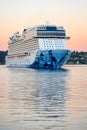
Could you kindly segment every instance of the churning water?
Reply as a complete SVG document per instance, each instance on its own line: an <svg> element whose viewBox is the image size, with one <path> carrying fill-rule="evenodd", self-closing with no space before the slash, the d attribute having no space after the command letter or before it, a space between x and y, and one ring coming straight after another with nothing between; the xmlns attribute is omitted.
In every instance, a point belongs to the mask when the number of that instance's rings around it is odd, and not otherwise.
<svg viewBox="0 0 87 130"><path fill-rule="evenodd" d="M0 130L87 130L87 66L80 66L82 65L77 66L73 65L75 66L66 66L65 65L63 69L55 70L36 70L24 68L16 69L18 68L7 68L4 66L0 66Z"/></svg>

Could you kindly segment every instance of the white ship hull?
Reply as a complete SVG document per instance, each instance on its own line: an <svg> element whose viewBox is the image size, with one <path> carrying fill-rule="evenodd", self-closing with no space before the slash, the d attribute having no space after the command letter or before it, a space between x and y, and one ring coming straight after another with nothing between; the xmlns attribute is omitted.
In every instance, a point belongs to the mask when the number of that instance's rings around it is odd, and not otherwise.
<svg viewBox="0 0 87 130"><path fill-rule="evenodd" d="M7 66L10 67L21 67L19 68L23 67L21 68L25 67L28 68L43 69L41 68L45 69L52 68L56 69L59 68L65 64L69 58L71 53L69 50L51 50L47 51L49 50L45 51L47 50L43 51L39 50L37 51L32 53L31 56L27 55L23 56L14 56L14 59L13 57L11 58L12 57L7 57Z"/></svg>

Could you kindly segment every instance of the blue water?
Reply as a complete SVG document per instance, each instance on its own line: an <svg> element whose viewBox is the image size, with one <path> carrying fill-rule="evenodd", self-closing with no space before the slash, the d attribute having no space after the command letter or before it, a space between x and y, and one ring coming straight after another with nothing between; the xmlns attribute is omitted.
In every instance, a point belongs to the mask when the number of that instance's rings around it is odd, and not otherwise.
<svg viewBox="0 0 87 130"><path fill-rule="evenodd" d="M4 66L0 66L0 130L87 130L87 66L83 65L85 66L77 65L78 66L72 65L74 66L64 66L63 69L55 70L38 70L22 68L19 69L15 68L7 68Z"/></svg>

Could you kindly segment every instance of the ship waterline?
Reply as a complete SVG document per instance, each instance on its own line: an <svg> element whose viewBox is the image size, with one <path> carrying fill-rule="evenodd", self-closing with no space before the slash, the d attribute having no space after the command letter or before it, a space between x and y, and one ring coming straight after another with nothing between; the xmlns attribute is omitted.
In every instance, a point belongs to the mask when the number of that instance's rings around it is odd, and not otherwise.
<svg viewBox="0 0 87 130"><path fill-rule="evenodd" d="M17 31L11 38L10 36L9 43L8 55L6 58L6 63L8 67L21 67L38 68L43 68L47 69L52 68L58 68L62 66L66 63L69 58L71 53L70 50L67 49L66 44L66 40L70 38L65 36L67 35L66 34L65 31L63 27L58 27L49 25L41 25L39 26L26 29L24 29L23 34L22 33L21 37Z"/></svg>

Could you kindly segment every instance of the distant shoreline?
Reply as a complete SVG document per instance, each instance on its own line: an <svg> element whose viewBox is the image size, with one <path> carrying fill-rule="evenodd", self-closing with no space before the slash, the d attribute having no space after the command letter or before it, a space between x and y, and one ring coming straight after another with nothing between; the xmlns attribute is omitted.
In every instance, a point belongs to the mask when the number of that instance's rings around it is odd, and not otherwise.
<svg viewBox="0 0 87 130"><path fill-rule="evenodd" d="M85 64L87 65L87 52L82 52L84 51L79 52L77 51L73 51L71 54L70 58L69 59L66 64L71 64L69 65L78 64L82 64L80 65Z"/></svg>

